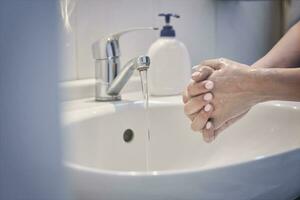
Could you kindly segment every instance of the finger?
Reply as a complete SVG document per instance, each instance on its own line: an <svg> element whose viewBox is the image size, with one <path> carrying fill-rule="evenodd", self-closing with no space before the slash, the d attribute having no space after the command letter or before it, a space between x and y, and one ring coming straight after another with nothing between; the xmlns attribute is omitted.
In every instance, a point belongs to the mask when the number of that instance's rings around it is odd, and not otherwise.
<svg viewBox="0 0 300 200"><path fill-rule="evenodd" d="M215 70L217 70L221 69L224 65L225 62L226 64L226 59L222 58L218 58L220 59L212 59L206 60L201 63L201 65L203 65L211 67Z"/></svg>
<svg viewBox="0 0 300 200"><path fill-rule="evenodd" d="M200 111L201 109L213 99L213 97L212 93L205 93L207 94L200 95L192 98L186 103L184 107L184 111L186 115L190 115Z"/></svg>
<svg viewBox="0 0 300 200"><path fill-rule="evenodd" d="M191 129L195 131L199 131L203 128L210 117L212 113L213 109L213 106L211 104L207 104L199 113L194 119L191 124Z"/></svg>
<svg viewBox="0 0 300 200"><path fill-rule="evenodd" d="M185 105L187 103L189 99L187 95L187 91L185 90L182 94L182 100Z"/></svg>
<svg viewBox="0 0 300 200"><path fill-rule="evenodd" d="M204 80L206 81L198 82L193 81L188 85L187 90L187 97L189 98L200 95L204 93L206 93L212 90L214 86L214 84L213 82L209 80Z"/></svg>
<svg viewBox="0 0 300 200"><path fill-rule="evenodd" d="M215 130L215 137L216 137L223 131L237 121L243 117L249 112L247 111L244 113L243 113L240 115L229 120L222 125L218 128Z"/></svg>
<svg viewBox="0 0 300 200"><path fill-rule="evenodd" d="M204 129L202 129L203 140L208 143L212 142L215 138L214 127L212 122L210 121L208 121L205 126Z"/></svg>
<svg viewBox="0 0 300 200"><path fill-rule="evenodd" d="M196 118L195 117L200 113L195 113L187 116L189 117L188 118L192 121Z"/></svg>
<svg viewBox="0 0 300 200"><path fill-rule="evenodd" d="M208 66L199 66L199 70L193 73L192 75L192 79L196 82L204 81L205 80L213 73L214 69Z"/></svg>

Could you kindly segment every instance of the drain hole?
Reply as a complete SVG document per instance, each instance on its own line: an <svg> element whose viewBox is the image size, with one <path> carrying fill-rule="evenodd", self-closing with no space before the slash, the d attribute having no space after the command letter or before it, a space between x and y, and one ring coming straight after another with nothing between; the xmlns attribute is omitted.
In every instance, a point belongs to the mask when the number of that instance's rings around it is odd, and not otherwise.
<svg viewBox="0 0 300 200"><path fill-rule="evenodd" d="M134 137L134 133L133 130L129 129L128 129L124 131L123 136L123 140L128 143L132 141Z"/></svg>

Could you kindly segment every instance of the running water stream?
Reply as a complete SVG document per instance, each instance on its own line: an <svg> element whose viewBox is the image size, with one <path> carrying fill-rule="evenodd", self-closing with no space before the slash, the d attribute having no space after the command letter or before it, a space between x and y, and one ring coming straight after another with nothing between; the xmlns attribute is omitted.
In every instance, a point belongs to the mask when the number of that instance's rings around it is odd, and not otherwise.
<svg viewBox="0 0 300 200"><path fill-rule="evenodd" d="M149 98L148 83L147 74L147 70L140 70L139 73L141 82L142 90L144 101L145 114L146 126L145 143L146 161L146 168L148 172L150 169L149 161L150 159L150 138L151 140L150 133L150 128L149 109Z"/></svg>

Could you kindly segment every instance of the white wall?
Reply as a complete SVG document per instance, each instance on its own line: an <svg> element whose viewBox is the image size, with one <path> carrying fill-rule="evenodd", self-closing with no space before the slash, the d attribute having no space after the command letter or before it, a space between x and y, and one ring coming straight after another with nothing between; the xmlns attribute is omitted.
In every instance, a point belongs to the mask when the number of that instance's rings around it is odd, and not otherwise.
<svg viewBox="0 0 300 200"><path fill-rule="evenodd" d="M177 32L177 37L185 43L190 52L193 65L196 64L201 60L208 57L213 57L214 53L214 15L214 1L210 0L62 0L65 5L69 5L69 10L75 7L71 15L70 20L72 31L70 32L66 31L65 59L66 63L62 70L61 81L90 78L94 78L94 62L91 53L91 44L98 39L110 33L133 27L142 26L161 26L163 21L156 15L161 12L174 12L180 14L182 18L173 20L173 24ZM121 40L122 55L121 60L123 64L131 58L140 54L145 54L151 44L157 37L160 32L141 32L131 33L125 36Z"/></svg>
<svg viewBox="0 0 300 200"><path fill-rule="evenodd" d="M245 0L241 1L233 0L60 0L69 6L69 10L74 9L70 17L71 31L66 31L65 60L66 62L62 70L61 77L61 81L75 80L79 79L94 78L94 63L91 53L91 44L98 39L110 33L133 27L142 26L162 26L163 19L157 18L157 14L161 12L174 12L180 14L182 18L173 20L173 24L177 32L177 37L185 43L191 55L193 65L197 64L204 59L216 57L225 57L239 61L247 64L251 64L266 53L276 42L280 36L280 1L268 0ZM143 32L129 33L121 39L121 47L122 55L121 60L123 64L131 58L140 54L145 54L151 44L158 36L159 32Z"/></svg>

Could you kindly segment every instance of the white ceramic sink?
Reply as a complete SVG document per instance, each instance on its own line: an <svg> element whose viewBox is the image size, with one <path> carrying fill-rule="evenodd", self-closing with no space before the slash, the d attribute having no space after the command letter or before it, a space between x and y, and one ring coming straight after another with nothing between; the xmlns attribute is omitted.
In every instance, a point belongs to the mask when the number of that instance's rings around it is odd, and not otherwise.
<svg viewBox="0 0 300 200"><path fill-rule="evenodd" d="M132 200L136 199L155 200L242 200L246 199L279 200L283 199L290 200L300 195L300 104L291 102L270 102L257 105L241 120L225 131L211 144L204 143L201 135L191 131L189 121L183 114L183 108L180 97L152 98L150 105L150 131L151 137L149 145L149 171L146 166L146 158L147 126L143 104L137 94L127 95L125 101L110 103L97 103L92 100L82 100L66 103L63 118L63 122L66 132L66 168L69 174L70 186L75 199L82 200L98 199L103 200ZM126 129L131 129L134 133L133 141L126 143L123 139L123 134Z"/></svg>

